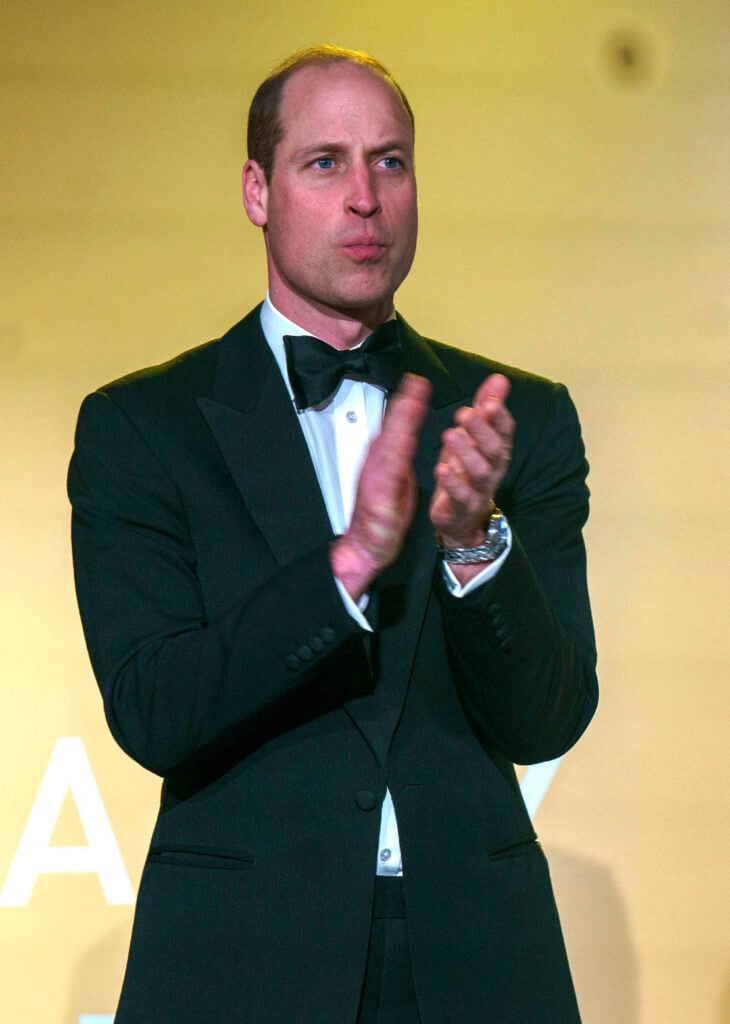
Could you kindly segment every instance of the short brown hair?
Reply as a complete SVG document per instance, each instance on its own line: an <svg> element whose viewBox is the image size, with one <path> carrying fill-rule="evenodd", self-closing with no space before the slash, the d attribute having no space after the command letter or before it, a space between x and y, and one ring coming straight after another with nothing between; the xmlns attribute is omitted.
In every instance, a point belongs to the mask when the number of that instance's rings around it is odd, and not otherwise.
<svg viewBox="0 0 730 1024"><path fill-rule="evenodd" d="M405 93L387 69L379 62L367 53L326 44L319 44L297 51L277 66L258 88L253 98L249 111L247 137L248 157L260 164L268 182L273 168L275 152L284 131L280 116L280 107L284 86L293 73L303 67L311 65L330 65L347 62L362 66L383 80L395 91L414 125L414 115Z"/></svg>

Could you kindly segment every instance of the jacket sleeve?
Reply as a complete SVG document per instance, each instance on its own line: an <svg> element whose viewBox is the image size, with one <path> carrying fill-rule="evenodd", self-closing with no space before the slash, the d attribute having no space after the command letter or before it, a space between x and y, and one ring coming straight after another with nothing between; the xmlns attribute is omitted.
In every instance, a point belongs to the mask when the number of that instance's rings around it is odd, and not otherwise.
<svg viewBox="0 0 730 1024"><path fill-rule="evenodd" d="M104 391L87 397L80 414L67 486L72 504L72 538L77 595L91 661L101 690L110 729L121 747L146 768L165 776L228 744L242 756L249 747L314 715L338 706L369 679L361 629L345 610L331 572L326 544L313 547L290 565L280 568L271 560L251 573L258 582L222 614L211 619L207 610L186 511L175 481L129 415ZM215 498L211 495L211 529L215 529ZM334 675L340 682L337 689L330 684Z"/></svg>
<svg viewBox="0 0 730 1024"><path fill-rule="evenodd" d="M582 530L588 514L587 468L577 415L566 389L553 384L547 410L529 446L518 453L498 500L508 517L513 533L513 548L498 574L461 600L451 596L443 584L439 591L449 654L460 695L474 728L481 738L515 763L528 764L559 757L577 741L589 722L597 705L596 654L586 579L586 561Z"/></svg>

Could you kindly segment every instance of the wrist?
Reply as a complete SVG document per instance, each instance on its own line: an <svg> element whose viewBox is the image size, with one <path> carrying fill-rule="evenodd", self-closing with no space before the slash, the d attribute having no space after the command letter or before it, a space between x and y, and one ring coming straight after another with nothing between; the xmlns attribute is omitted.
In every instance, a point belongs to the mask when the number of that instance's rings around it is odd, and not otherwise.
<svg viewBox="0 0 730 1024"><path fill-rule="evenodd" d="M490 500L486 513L476 524L472 523L453 532L445 530L437 530L436 538L439 549L472 549L483 545L487 539L487 532L492 515L498 510L494 501Z"/></svg>
<svg viewBox="0 0 730 1024"><path fill-rule="evenodd" d="M442 557L453 569L454 565L483 566L495 561L502 553L509 543L510 531L506 518L498 508L494 505L485 531L481 531L481 537L474 543L450 543L450 539L437 535L438 550Z"/></svg>
<svg viewBox="0 0 730 1024"><path fill-rule="evenodd" d="M469 533L462 533L458 535L439 532L436 533L436 541L440 554L447 550L453 550L474 549L484 544L487 538L486 528L482 528Z"/></svg>

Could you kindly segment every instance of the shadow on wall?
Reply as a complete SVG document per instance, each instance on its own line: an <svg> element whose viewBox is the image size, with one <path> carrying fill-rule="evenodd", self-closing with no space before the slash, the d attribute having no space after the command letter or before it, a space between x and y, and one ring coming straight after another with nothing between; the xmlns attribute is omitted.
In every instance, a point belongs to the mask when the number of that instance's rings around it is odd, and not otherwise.
<svg viewBox="0 0 730 1024"><path fill-rule="evenodd" d="M78 960L70 976L66 1010L62 1019L63 1024L104 1024L112 1020L120 992L129 944L131 927L131 920L110 931Z"/></svg>
<svg viewBox="0 0 730 1024"><path fill-rule="evenodd" d="M602 865L545 844L582 1018L586 1024L639 1024L639 994L637 958L630 933L624 902L610 871Z"/></svg>

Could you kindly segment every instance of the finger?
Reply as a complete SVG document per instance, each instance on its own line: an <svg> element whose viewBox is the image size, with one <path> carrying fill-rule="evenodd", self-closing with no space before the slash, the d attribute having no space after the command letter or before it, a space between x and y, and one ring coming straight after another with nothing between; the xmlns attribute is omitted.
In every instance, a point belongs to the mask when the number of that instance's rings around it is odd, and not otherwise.
<svg viewBox="0 0 730 1024"><path fill-rule="evenodd" d="M429 381L424 378L411 374L405 374L396 392L388 402L379 441L386 457L411 459L415 451L419 433L428 410L432 387Z"/></svg>
<svg viewBox="0 0 730 1024"><path fill-rule="evenodd" d="M514 431L514 421L505 403L510 388L508 379L500 375L491 375L479 389L475 398L474 407L483 417L487 421L493 425L496 430L506 438L511 438Z"/></svg>
<svg viewBox="0 0 730 1024"><path fill-rule="evenodd" d="M419 420L419 425L426 413L432 389L432 385L427 379L414 374L406 373L402 378L394 395L388 400L384 422L401 419L405 422L412 418Z"/></svg>
<svg viewBox="0 0 730 1024"><path fill-rule="evenodd" d="M501 404L505 402L510 390L510 384L509 380L506 376L497 373L491 375L484 380L477 391L474 401L474 406L481 406L493 400Z"/></svg>
<svg viewBox="0 0 730 1024"><path fill-rule="evenodd" d="M505 405L491 398L480 405L472 407L466 406L460 408L455 415L455 422L469 431L475 430L479 433L482 429L480 423L494 430L503 439L510 442L514 433L514 420L510 412Z"/></svg>
<svg viewBox="0 0 730 1024"><path fill-rule="evenodd" d="M453 428L443 434L444 446L439 461L452 466L458 474L459 473L468 480L471 485L481 492L486 491L494 475L492 460L499 460L502 456L502 447L496 440L494 444L494 453L484 451L470 434L463 430Z"/></svg>
<svg viewBox="0 0 730 1024"><path fill-rule="evenodd" d="M460 514L470 509L477 499L474 491L469 482L468 476L466 475L458 462L453 461L446 463L438 463L434 470L437 483L447 494L451 502L452 508L452 513Z"/></svg>
<svg viewBox="0 0 730 1024"><path fill-rule="evenodd" d="M485 504L485 498L491 495L495 480L495 470L492 464L482 456L470 439L463 436L461 431L451 429L445 436L451 435L452 440L444 444L435 468L435 475L438 483L444 484L453 498L470 509Z"/></svg>
<svg viewBox="0 0 730 1024"><path fill-rule="evenodd" d="M465 407L457 411L455 418L457 428L481 454L486 459L499 461L510 457L514 430L514 423L508 411L501 406L504 416L496 416L497 426L482 410Z"/></svg>

